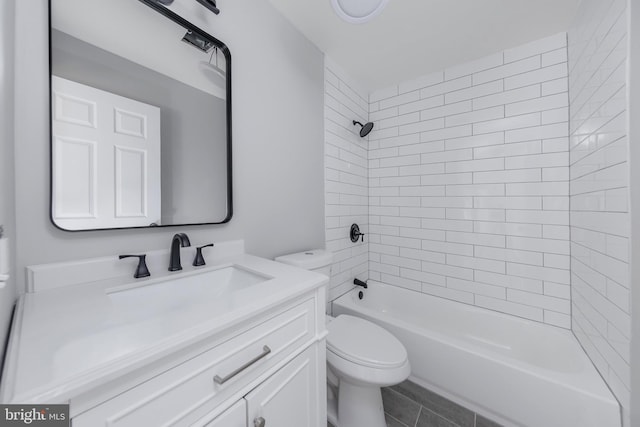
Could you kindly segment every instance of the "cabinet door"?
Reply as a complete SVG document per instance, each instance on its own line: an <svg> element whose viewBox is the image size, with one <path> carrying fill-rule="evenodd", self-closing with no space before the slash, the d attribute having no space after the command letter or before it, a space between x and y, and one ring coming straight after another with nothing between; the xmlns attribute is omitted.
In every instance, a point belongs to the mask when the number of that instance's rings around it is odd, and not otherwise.
<svg viewBox="0 0 640 427"><path fill-rule="evenodd" d="M266 427L317 427L318 413L318 397L317 370L314 346L311 346L292 361L278 371L245 397L247 404L248 426L260 425ZM256 423L260 418L264 419L264 424Z"/></svg>
<svg viewBox="0 0 640 427"><path fill-rule="evenodd" d="M205 427L247 427L246 412L246 401L242 399L235 404L206 425Z"/></svg>

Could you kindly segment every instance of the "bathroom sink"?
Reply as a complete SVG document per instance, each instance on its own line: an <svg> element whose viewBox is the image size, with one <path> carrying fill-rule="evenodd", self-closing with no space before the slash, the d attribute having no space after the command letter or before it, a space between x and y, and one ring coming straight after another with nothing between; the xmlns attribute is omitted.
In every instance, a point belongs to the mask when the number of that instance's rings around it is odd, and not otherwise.
<svg viewBox="0 0 640 427"><path fill-rule="evenodd" d="M150 311L154 312L182 308L192 304L215 298L221 298L264 282L272 278L234 266L229 266L222 268L174 277L169 277L164 280L146 283L139 286L114 288L107 291L109 298L116 307L125 309L134 308L138 311Z"/></svg>

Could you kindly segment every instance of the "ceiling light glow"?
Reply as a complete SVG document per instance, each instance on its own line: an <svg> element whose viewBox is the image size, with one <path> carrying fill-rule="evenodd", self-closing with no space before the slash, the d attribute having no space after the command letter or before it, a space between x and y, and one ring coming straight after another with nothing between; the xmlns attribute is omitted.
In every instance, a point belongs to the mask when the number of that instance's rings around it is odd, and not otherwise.
<svg viewBox="0 0 640 427"><path fill-rule="evenodd" d="M388 0L331 0L333 8L339 17L348 22L358 24L367 22L376 16L381 12L388 2Z"/></svg>

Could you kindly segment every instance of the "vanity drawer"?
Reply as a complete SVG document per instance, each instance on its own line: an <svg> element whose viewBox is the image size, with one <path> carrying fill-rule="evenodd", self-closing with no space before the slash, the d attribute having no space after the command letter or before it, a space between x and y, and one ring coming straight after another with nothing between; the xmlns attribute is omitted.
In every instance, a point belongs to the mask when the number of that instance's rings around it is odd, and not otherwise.
<svg viewBox="0 0 640 427"><path fill-rule="evenodd" d="M144 426L187 425L209 412L263 374L313 338L315 333L315 299L310 299L274 317L266 316L252 328L232 337L220 344L79 415L72 420L74 427L94 426Z"/></svg>

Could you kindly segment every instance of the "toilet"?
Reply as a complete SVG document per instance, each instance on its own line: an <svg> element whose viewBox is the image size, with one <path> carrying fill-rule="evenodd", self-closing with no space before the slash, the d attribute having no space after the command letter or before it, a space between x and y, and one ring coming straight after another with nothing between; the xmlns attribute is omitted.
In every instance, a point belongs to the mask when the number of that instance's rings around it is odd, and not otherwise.
<svg viewBox="0 0 640 427"><path fill-rule="evenodd" d="M327 347L328 421L336 427L386 427L380 388L393 385L405 380L410 375L410 366L406 350L397 338L381 327L364 319L348 315L340 315L335 318L327 316ZM330 277L332 257L330 252L318 249L277 257L276 261L325 274Z"/></svg>

